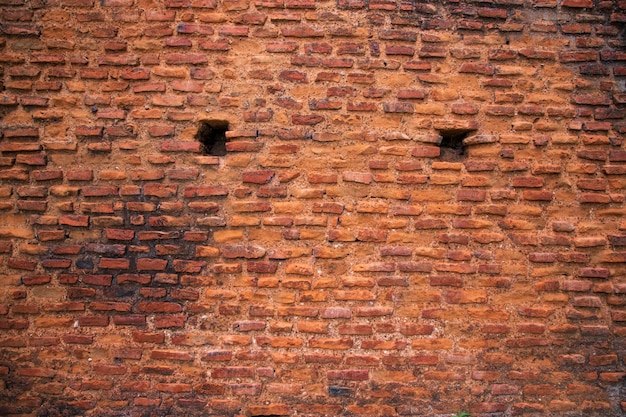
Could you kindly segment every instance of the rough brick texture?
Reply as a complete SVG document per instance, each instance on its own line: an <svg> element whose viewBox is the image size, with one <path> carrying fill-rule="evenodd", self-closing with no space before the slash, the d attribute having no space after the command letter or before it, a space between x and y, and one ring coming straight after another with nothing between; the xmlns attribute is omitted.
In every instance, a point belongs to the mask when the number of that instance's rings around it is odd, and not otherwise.
<svg viewBox="0 0 626 417"><path fill-rule="evenodd" d="M0 414L39 416L335 415L358 416L440 416L466 409L476 416L538 415L615 416L626 414L626 147L626 60L625 43L626 3L622 0L462 0L421 2L377 0L0 0ZM222 130L214 144L201 139L198 132Z"/></svg>

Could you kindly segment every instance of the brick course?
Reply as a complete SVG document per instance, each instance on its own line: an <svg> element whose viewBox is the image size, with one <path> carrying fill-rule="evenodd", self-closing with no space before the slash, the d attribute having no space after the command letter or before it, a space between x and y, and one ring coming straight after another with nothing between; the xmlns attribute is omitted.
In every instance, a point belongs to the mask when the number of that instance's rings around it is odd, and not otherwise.
<svg viewBox="0 0 626 417"><path fill-rule="evenodd" d="M623 33L626 16L625 1L558 0L434 1L427 3L383 0L158 0L150 3L137 0L0 0L0 415L246 415L369 415L436 416L466 410L475 415L623 415L626 359L626 148L626 71ZM226 125L224 154L211 154L197 136L206 124L212 129Z"/></svg>

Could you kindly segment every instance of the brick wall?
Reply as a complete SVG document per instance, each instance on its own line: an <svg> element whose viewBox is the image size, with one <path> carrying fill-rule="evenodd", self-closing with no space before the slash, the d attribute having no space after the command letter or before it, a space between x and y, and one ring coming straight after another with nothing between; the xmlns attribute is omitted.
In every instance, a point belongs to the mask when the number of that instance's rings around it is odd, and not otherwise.
<svg viewBox="0 0 626 417"><path fill-rule="evenodd" d="M345 0L1 0L0 73L0 414L49 416L278 415L435 416L466 410L477 416L541 415L616 416L626 412L626 208L625 106L626 102L625 1L559 0L430 1Z"/></svg>

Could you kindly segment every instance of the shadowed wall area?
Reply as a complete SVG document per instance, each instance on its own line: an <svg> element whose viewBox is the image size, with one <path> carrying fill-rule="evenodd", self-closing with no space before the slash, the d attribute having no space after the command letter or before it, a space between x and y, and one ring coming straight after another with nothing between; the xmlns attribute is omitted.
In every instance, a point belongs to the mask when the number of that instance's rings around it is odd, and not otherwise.
<svg viewBox="0 0 626 417"><path fill-rule="evenodd" d="M626 147L626 50L625 45L626 1L567 0L401 1L379 0L0 0L0 415L31 416L447 416L465 410L476 416L618 416L626 414Z"/></svg>

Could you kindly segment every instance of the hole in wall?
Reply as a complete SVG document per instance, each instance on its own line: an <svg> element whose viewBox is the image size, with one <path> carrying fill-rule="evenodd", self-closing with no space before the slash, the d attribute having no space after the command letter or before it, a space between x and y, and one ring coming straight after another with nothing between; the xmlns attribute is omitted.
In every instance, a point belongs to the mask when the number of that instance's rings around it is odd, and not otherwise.
<svg viewBox="0 0 626 417"><path fill-rule="evenodd" d="M466 152L464 141L473 130L459 129L452 129L448 130L439 130L442 139L439 145L440 149L440 160L447 161L458 161L464 159Z"/></svg>
<svg viewBox="0 0 626 417"><path fill-rule="evenodd" d="M228 131L229 125L228 121L222 120L206 120L201 122L197 133L196 138L202 145L202 152L204 155L223 156L227 154L226 145L227 140L226 133Z"/></svg>

